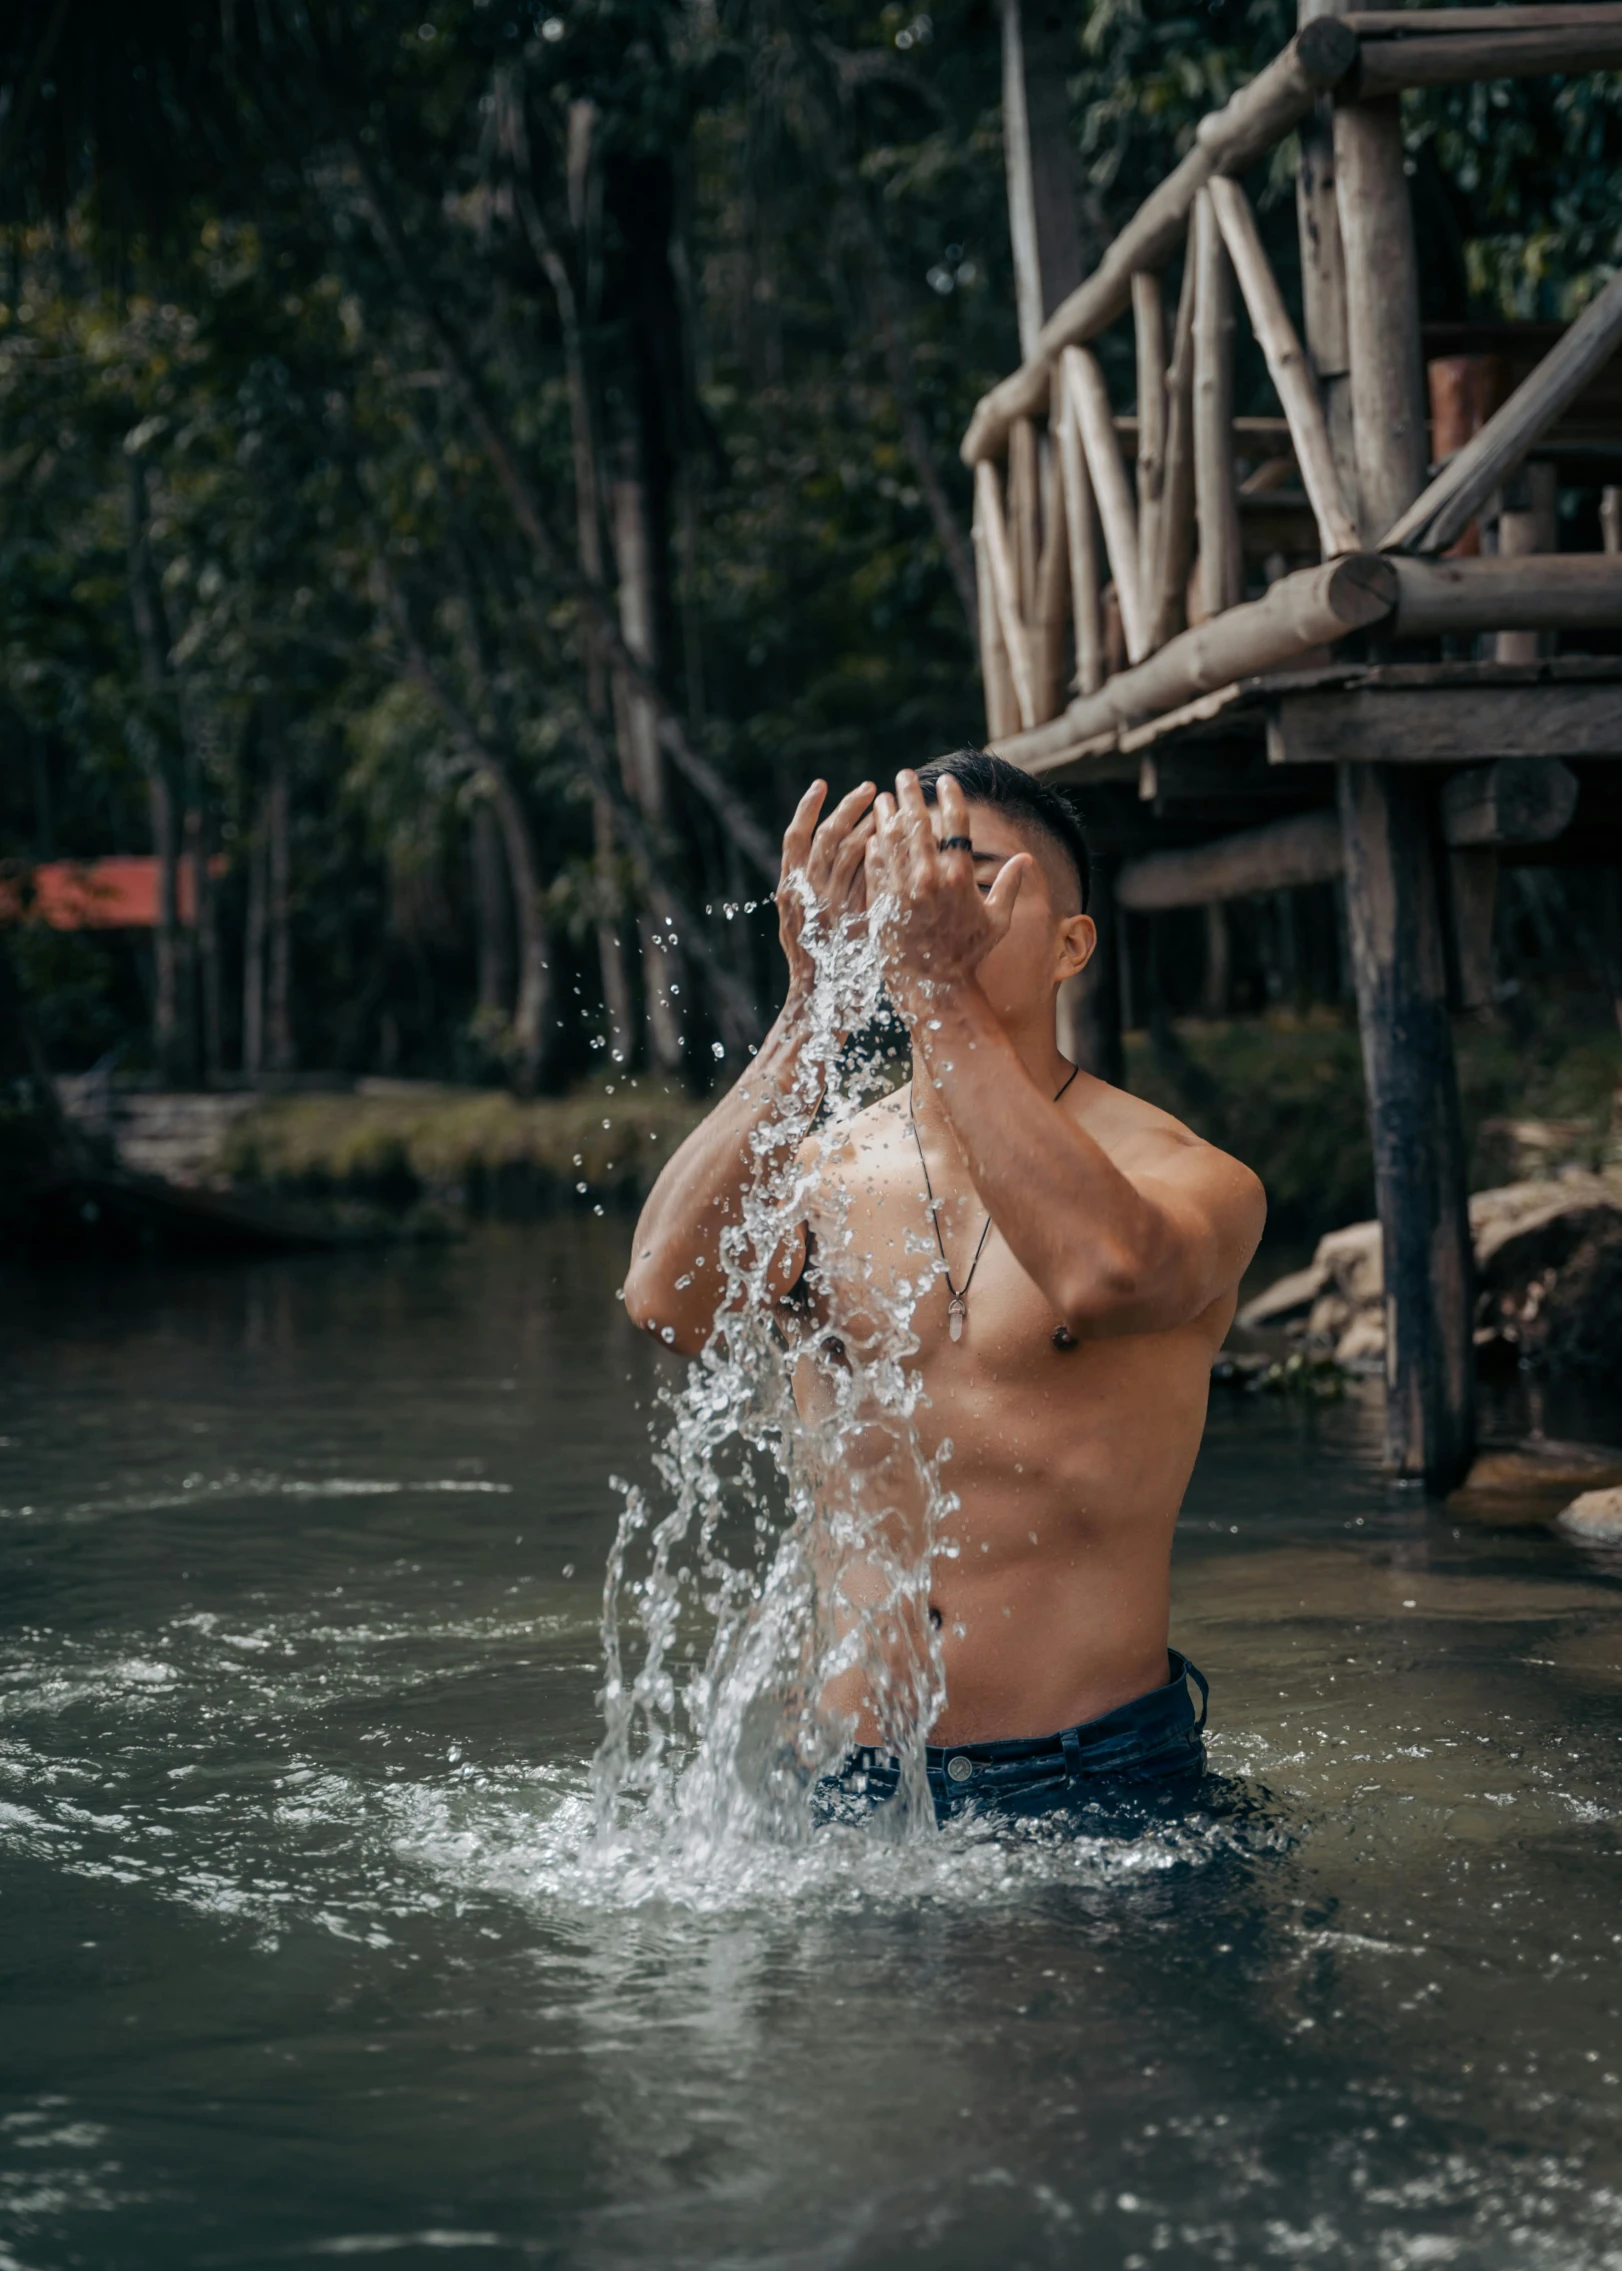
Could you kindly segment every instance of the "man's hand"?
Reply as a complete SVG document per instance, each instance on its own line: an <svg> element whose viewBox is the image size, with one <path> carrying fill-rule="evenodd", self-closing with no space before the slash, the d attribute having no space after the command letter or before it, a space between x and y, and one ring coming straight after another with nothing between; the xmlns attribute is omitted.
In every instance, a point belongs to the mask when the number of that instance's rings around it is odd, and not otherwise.
<svg viewBox="0 0 1622 2271"><path fill-rule="evenodd" d="M881 940L891 994L909 1020L922 1012L933 988L963 983L1007 933L1031 855L1019 853L1004 863L987 893L977 885L970 849L940 850L916 773L905 769L897 775L897 795L879 794L866 851L866 896L870 908L885 902ZM968 841L970 830L966 803L956 781L944 776L937 786L943 837Z"/></svg>
<svg viewBox="0 0 1622 2271"><path fill-rule="evenodd" d="M819 826L817 818L827 793L827 784L819 779L805 792L784 835L782 869L776 895L782 947L789 966L791 1007L809 998L816 977L812 959L802 940L810 902L830 929L846 914L863 914L868 904L863 861L873 830L874 783L865 781L846 795Z"/></svg>

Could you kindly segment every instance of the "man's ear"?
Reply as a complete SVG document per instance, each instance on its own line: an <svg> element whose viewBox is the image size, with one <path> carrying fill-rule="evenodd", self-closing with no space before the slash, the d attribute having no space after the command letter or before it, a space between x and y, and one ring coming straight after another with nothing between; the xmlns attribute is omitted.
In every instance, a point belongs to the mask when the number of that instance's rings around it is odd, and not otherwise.
<svg viewBox="0 0 1622 2271"><path fill-rule="evenodd" d="M1076 975L1086 967L1095 952L1098 941L1097 927L1092 917L1084 913L1064 920L1060 927L1058 966L1058 977L1061 982Z"/></svg>

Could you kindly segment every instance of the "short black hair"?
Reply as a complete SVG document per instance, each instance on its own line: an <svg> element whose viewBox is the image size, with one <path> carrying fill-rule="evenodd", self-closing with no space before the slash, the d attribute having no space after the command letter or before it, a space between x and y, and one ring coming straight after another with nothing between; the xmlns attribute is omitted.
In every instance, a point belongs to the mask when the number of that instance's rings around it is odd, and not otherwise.
<svg viewBox="0 0 1622 2271"><path fill-rule="evenodd" d="M969 745L921 766L917 775L927 805L937 803L938 784L944 777L955 780L966 800L1004 809L1056 842L1073 864L1078 879L1082 912L1087 912L1091 885L1091 859L1082 824L1072 804L1060 792L1001 757Z"/></svg>

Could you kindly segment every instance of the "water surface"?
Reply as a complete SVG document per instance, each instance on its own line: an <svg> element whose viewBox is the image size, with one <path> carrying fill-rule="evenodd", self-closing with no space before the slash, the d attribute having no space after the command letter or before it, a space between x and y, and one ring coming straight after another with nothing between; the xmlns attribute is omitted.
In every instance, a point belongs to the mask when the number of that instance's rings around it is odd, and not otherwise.
<svg viewBox="0 0 1622 2271"><path fill-rule="evenodd" d="M274 2264L347 2257L582 2266L1155 2265L1622 2267L1622 1565L1539 1531L1472 1527L1381 1480L1373 1408L1219 1399L1179 1536L1175 1636L1213 1677L1213 1758L1250 1796L1238 1815L1131 1847L944 1836L905 1852L833 1843L702 1881L584 1859L603 1563L619 1506L606 1478L639 1471L658 1354L629 1330L613 1298L625 1226L585 1220L478 1237L459 1248L208 1272L0 1279L0 1886L0 2271Z"/></svg>

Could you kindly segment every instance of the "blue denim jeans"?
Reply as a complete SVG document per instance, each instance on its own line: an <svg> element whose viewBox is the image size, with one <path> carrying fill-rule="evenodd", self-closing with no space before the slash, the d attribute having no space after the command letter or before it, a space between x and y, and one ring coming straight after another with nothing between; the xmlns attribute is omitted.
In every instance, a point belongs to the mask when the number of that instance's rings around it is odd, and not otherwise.
<svg viewBox="0 0 1622 2271"><path fill-rule="evenodd" d="M1205 1773L1204 1730L1209 1689L1204 1675L1178 1651L1168 1650L1169 1672L1166 1683L1097 1719L1044 1737L927 1747L926 1764L938 1821L965 1814L1018 1820L1064 1813L1078 1817L1078 1827L1097 1824L1101 1815L1160 1814L1195 1792ZM852 1752L838 1775L816 1785L816 1813L823 1820L856 1820L893 1797L899 1778L897 1762L872 1748ZM1200 1703L1197 1715L1188 1683L1199 1689Z"/></svg>

